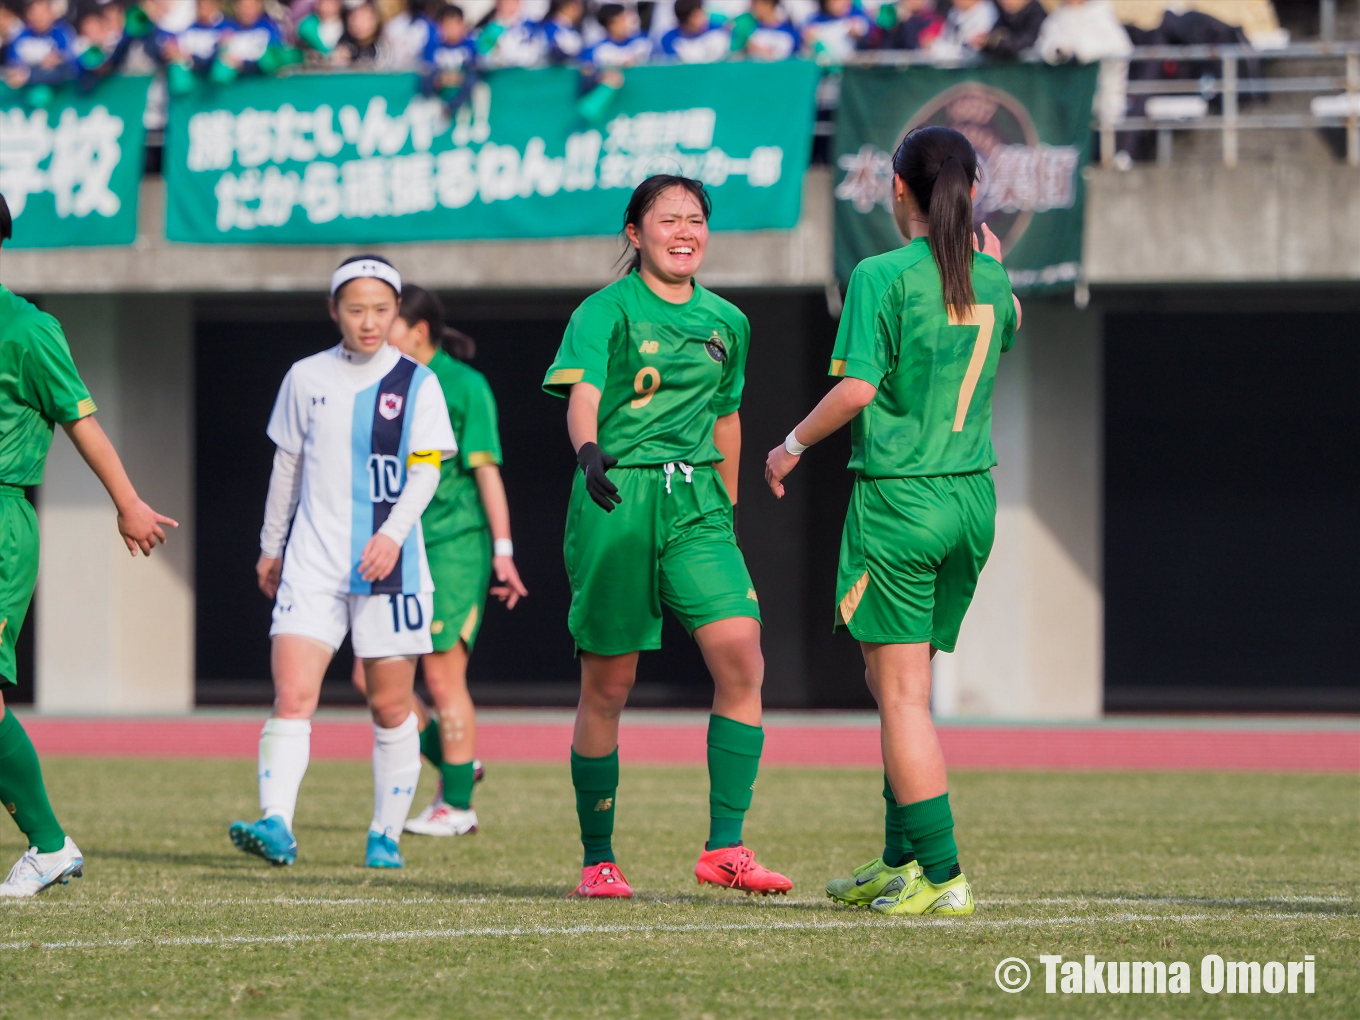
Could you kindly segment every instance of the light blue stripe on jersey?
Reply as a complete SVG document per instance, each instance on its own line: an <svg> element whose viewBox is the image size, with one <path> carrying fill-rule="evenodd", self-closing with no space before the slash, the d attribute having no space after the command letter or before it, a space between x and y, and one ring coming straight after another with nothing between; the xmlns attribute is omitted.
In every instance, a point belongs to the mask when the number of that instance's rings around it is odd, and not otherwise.
<svg viewBox="0 0 1360 1020"><path fill-rule="evenodd" d="M352 501L351 560L352 566L349 591L355 594L371 594L372 584L359 576L358 565L365 547L373 534L373 504L370 491L369 464L373 441L373 422L381 381L355 395L352 424Z"/></svg>
<svg viewBox="0 0 1360 1020"><path fill-rule="evenodd" d="M407 412L404 417L399 453L404 488L410 451L410 432L416 413L416 403L422 384L434 374L427 366L417 365L407 389ZM417 536L421 524L417 521L404 541L402 559L402 591L408 594L419 593L421 589L420 551Z"/></svg>

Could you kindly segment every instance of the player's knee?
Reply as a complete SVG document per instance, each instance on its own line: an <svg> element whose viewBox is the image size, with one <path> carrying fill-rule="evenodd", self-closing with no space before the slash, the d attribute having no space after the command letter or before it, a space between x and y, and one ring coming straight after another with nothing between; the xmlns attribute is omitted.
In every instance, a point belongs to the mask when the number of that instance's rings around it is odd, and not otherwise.
<svg viewBox="0 0 1360 1020"><path fill-rule="evenodd" d="M594 709L607 713L617 714L621 712L625 705L634 683L633 676L608 676L593 678L583 682L582 698Z"/></svg>

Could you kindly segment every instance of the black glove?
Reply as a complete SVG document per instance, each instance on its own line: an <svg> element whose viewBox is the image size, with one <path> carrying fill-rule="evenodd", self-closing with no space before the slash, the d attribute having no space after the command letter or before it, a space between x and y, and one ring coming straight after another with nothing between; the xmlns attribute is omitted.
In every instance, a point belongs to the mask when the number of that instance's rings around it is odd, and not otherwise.
<svg viewBox="0 0 1360 1020"><path fill-rule="evenodd" d="M618 463L617 458L607 455L595 442L586 442L580 447L577 453L578 462L584 472L587 491L591 498L606 512L612 512L616 504L621 504L622 500L616 487L606 476L607 470Z"/></svg>

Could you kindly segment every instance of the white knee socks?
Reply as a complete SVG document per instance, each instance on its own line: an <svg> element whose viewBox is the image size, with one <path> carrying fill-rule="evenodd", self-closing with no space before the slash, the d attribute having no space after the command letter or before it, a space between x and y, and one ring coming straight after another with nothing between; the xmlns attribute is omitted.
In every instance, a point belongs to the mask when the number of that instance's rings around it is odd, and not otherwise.
<svg viewBox="0 0 1360 1020"><path fill-rule="evenodd" d="M311 724L309 720L269 718L262 731L259 745L258 764L258 776L262 817L280 816L291 832L299 788L309 763Z"/></svg>
<svg viewBox="0 0 1360 1020"><path fill-rule="evenodd" d="M375 739L373 757L375 808L370 829L398 841L410 811L421 769L418 718L413 711L401 725L390 729L374 726Z"/></svg>

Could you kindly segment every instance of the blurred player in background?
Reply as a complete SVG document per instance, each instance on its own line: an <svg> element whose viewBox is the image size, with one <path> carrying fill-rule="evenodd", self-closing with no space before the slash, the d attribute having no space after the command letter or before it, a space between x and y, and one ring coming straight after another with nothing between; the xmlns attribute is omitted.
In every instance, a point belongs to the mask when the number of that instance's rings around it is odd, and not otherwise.
<svg viewBox="0 0 1360 1020"><path fill-rule="evenodd" d="M38 521L23 489L40 484L56 422L60 424L111 497L117 510L117 527L130 553L149 555L154 547L167 541L163 526L178 527L176 521L157 513L138 497L115 449L94 417L96 406L77 371L60 324L0 284L0 688L17 683L15 648L36 584L39 562ZM84 861L80 850L59 824L49 802L36 752L25 730L0 697L0 798L31 845L0 885L0 897L28 898L52 885L81 875ZM0 195L0 246L12 236L12 218L5 200Z"/></svg>
<svg viewBox="0 0 1360 1020"><path fill-rule="evenodd" d="M985 250L974 252L972 195L978 176L978 158L965 136L949 128L932 126L909 133L894 155L894 214L907 246L862 261L851 276L829 373L842 380L767 458L766 479L778 498L804 450L853 420L851 469L857 474L840 547L835 630L847 630L861 642L868 684L880 708L885 776L885 848L881 857L826 886L832 899L889 914L972 914L973 893L958 863L944 760L930 714L931 659L936 649L951 652L994 538L996 503L990 468L997 464L990 437L993 390L1000 354L1012 346L1021 311L1000 261L1000 243L984 224Z"/></svg>
<svg viewBox="0 0 1360 1020"><path fill-rule="evenodd" d="M435 374L385 342L397 316L402 286L398 271L378 256L361 256L345 261L332 276L330 311L342 334L341 344L293 364L282 383L267 430L276 447L256 572L261 591L277 600L273 611L271 664L275 688L274 712L261 733L258 772L262 819L255 823L235 822L229 836L236 847L279 865L294 864L298 849L292 831L297 794L309 760L311 722L327 666L348 631L366 673L367 700L374 722L374 814L368 833L365 864L379 869L404 866L398 846L420 772L419 725L412 703L416 659L431 650L432 583L419 521L440 482L440 463L457 452L444 397Z"/></svg>
<svg viewBox="0 0 1360 1020"><path fill-rule="evenodd" d="M481 625L489 575L494 573L499 584L490 590L511 610L527 594L513 559L508 503L499 467L502 459L495 400L485 376L466 363L476 354L473 339L445 325L443 305L435 294L408 283L403 289L398 315L387 341L410 358L429 367L439 381L459 447L458 455L443 461L439 486L421 521L434 588L431 636L433 651L423 657L424 677L438 716L432 714L416 699L416 712L425 720L420 737L421 752L440 772L440 789L434 801L404 827L409 832L437 837L476 833L478 819L470 801L481 769L475 759L476 713L467 689L466 667ZM362 664L355 659L354 686L365 692Z"/></svg>
<svg viewBox="0 0 1360 1020"><path fill-rule="evenodd" d="M739 413L750 328L743 312L695 282L708 240L709 199L700 181L661 174L639 184L627 206L625 232L633 251L629 275L587 298L575 311L543 387L552 395L569 396L568 431L581 468L570 496L564 548L572 595L568 624L581 660L582 686L570 758L585 856L577 896L631 897L631 889L615 861L612 836L618 777L618 723L636 673L639 650L660 648L662 604L668 606L699 644L716 686L708 733L711 819L708 842L695 868L698 880L760 893L787 892L791 881L759 865L741 839L762 751L760 613L734 527L741 431Z"/></svg>

